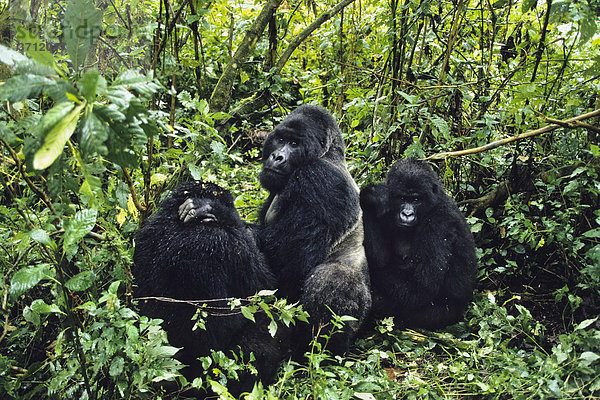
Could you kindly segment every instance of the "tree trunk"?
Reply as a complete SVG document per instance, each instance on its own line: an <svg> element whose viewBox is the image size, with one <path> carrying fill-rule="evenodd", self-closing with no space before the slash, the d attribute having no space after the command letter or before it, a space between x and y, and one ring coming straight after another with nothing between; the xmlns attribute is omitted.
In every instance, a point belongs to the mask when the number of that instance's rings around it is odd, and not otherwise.
<svg viewBox="0 0 600 400"><path fill-rule="evenodd" d="M214 112L219 111L226 111L229 105L231 92L234 80L238 75L240 67L246 60L256 45L262 33L269 22L272 18L276 10L282 2L282 0L269 0L265 5L261 12L247 32L239 46L223 72L210 98L210 110Z"/></svg>
<svg viewBox="0 0 600 400"><path fill-rule="evenodd" d="M355 0L342 0L330 9L324 12L314 21L300 33L292 39L285 50L280 57L275 65L273 72L275 74L279 74L295 50L309 35ZM269 94L262 90L254 95L242 104L235 110L231 113L235 117L247 114L262 107L266 102Z"/></svg>

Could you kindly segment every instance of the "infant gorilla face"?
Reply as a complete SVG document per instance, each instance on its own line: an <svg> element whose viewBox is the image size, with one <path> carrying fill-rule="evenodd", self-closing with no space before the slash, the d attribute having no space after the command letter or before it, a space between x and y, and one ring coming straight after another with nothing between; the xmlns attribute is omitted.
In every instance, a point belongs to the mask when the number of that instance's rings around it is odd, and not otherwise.
<svg viewBox="0 0 600 400"><path fill-rule="evenodd" d="M401 163L402 168L393 168L390 172L387 178L387 185L389 193L389 205L383 208L392 212L390 223L391 221L397 229L402 230L412 229L418 226L423 218L430 214L432 210L436 205L439 200L439 193L444 191L440 187L439 179L431 174L430 168L425 164L410 161Z"/></svg>
<svg viewBox="0 0 600 400"><path fill-rule="evenodd" d="M421 215L420 210L422 203L420 195L417 193L404 192L393 195L390 200L391 208L394 212L393 219L396 227L400 229L408 229L416 226Z"/></svg>

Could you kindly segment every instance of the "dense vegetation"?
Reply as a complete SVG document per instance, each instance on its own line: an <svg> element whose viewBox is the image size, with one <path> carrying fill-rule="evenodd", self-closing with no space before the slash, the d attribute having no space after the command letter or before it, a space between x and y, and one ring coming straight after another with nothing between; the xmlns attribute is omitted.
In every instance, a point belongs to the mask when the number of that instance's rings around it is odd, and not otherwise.
<svg viewBox="0 0 600 400"><path fill-rule="evenodd" d="M112 1L75 0L50 2L0 2L0 378L1 399L70 398L94 399L166 397L155 391L151 382L176 377L179 366L159 322L139 315L131 293L132 236L175 182L191 177L216 182L233 191L238 209L250 221L265 195L257 181L262 137L291 109L306 102L324 105L337 117L346 138L348 168L360 186L382 179L390 163L406 155L430 159L467 216L479 249L479 284L475 299L462 322L441 332L400 330L387 318L364 331L352 352L345 357L330 356L326 338L319 339L303 362L286 362L275 385L255 388L250 398L392 399L397 398L597 398L600 394L600 146L600 41L598 0L458 0L434 2L427 0L263 1L162 0ZM209 387L227 399L226 383L245 365L230 354L215 353L205 359L206 374L189 385ZM248 317L259 308L269 309L287 323L301 311L268 297L234 304Z"/></svg>

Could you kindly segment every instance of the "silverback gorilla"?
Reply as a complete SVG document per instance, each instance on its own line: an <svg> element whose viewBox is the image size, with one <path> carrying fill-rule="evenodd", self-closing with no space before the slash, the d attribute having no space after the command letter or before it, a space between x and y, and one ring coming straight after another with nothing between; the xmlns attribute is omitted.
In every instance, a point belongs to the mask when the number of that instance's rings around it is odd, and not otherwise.
<svg viewBox="0 0 600 400"><path fill-rule="evenodd" d="M161 205L160 210L145 223L135 238L134 264L133 275L135 280L134 295L138 297L166 297L179 300L204 300L248 297L263 289L273 289L277 286L275 277L268 268L257 246L252 232L241 219L234 206L231 194L215 184L196 182L183 183ZM239 314L223 316L218 313L232 314L226 300L208 303L211 310L218 310L217 315L209 315L206 321L206 330L199 329L192 331L195 307L189 304L152 300L140 301L141 314L164 320L163 327L167 332L170 345L183 348L176 357L188 367L182 371L188 380L200 375L202 370L197 357L210 355L210 350L242 350L245 361L252 351L255 356L259 377L268 384L275 374L283 353L276 340L268 333L266 321L256 316L256 325ZM249 376L243 376L238 389L251 390L254 379Z"/></svg>
<svg viewBox="0 0 600 400"><path fill-rule="evenodd" d="M297 108L268 135L263 148L263 166L259 181L270 193L261 210L259 217L260 246L270 267L276 272L280 284L278 294L292 301L299 301L310 314L313 328L328 323L331 319L329 308L338 315L349 315L357 320L346 324L344 333L333 336L330 349L337 353L344 352L370 310L371 299L367 265L363 245L363 232L358 188L346 168L343 139L335 119L324 109L317 106L305 105ZM298 343L301 348L309 342L308 333L297 330Z"/></svg>
<svg viewBox="0 0 600 400"><path fill-rule="evenodd" d="M427 163L414 159L406 159L393 164L385 182L365 187L361 192L360 199L364 214L365 246L374 294L374 313L376 317L392 315L398 317L404 326L431 329L440 328L458 321L470 301L474 286L477 262L473 238L465 219L454 202L446 193L438 177Z"/></svg>

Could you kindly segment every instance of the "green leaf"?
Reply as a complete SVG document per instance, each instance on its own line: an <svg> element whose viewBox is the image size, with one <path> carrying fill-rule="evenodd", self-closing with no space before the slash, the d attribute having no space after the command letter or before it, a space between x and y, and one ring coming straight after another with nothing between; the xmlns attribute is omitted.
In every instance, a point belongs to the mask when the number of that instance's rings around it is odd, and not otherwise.
<svg viewBox="0 0 600 400"><path fill-rule="evenodd" d="M116 295L118 291L118 289L120 285L120 281L116 281L112 283L111 284L109 287L108 292L114 295Z"/></svg>
<svg viewBox="0 0 600 400"><path fill-rule="evenodd" d="M20 53L10 48L0 44L0 58L1 62L12 67L14 67L17 63L21 63L27 61L27 57Z"/></svg>
<svg viewBox="0 0 600 400"><path fill-rule="evenodd" d="M202 180L203 174L204 169L191 163L187 163L187 166L190 173L193 179L198 180Z"/></svg>
<svg viewBox="0 0 600 400"><path fill-rule="evenodd" d="M2 85L0 85L0 99L7 100L12 103L38 96L46 87L54 85L54 81L43 76L28 74L14 76L9 79Z"/></svg>
<svg viewBox="0 0 600 400"><path fill-rule="evenodd" d="M496 9L502 8L506 6L508 4L508 0L496 0L492 5L493 8Z"/></svg>
<svg viewBox="0 0 600 400"><path fill-rule="evenodd" d="M423 158L425 157L425 153L423 148L421 144L417 142L414 142L409 145L406 149L404 153L405 158L406 157L412 157Z"/></svg>
<svg viewBox="0 0 600 400"><path fill-rule="evenodd" d="M231 118L231 115L227 113L223 112L216 112L210 115L213 120L220 120L224 119Z"/></svg>
<svg viewBox="0 0 600 400"><path fill-rule="evenodd" d="M585 70L584 75L587 77L591 77L596 75L600 73L600 55L599 55L592 58L593 62L593 63L589 68Z"/></svg>
<svg viewBox="0 0 600 400"><path fill-rule="evenodd" d="M108 154L108 149L105 143L109 136L109 128L106 123L102 120L93 112L86 112L83 117L80 131L80 147L83 155L92 155L96 153L103 155Z"/></svg>
<svg viewBox="0 0 600 400"><path fill-rule="evenodd" d="M75 69L79 70L84 63L90 49L92 45L98 37L102 28L102 12L94 6L93 0L71 0L67 5L64 16L64 26L63 35L67 52Z"/></svg>
<svg viewBox="0 0 600 400"><path fill-rule="evenodd" d="M254 322L255 322L254 313L256 310L251 307L243 306L241 308L241 312L244 317Z"/></svg>
<svg viewBox="0 0 600 400"><path fill-rule="evenodd" d="M375 396L374 395L370 393L366 393L354 392L354 397L360 400L376 400Z"/></svg>
<svg viewBox="0 0 600 400"><path fill-rule="evenodd" d="M523 0L522 5L522 13L526 13L533 9L537 4L537 0Z"/></svg>
<svg viewBox="0 0 600 400"><path fill-rule="evenodd" d="M597 354L589 351L585 351L580 355L579 359L581 360L580 364L586 367L588 367L593 363L599 359L600 359L600 355Z"/></svg>
<svg viewBox="0 0 600 400"><path fill-rule="evenodd" d="M152 358L164 358L171 357L177 353L180 349L175 347L169 346L157 346L155 347L150 347L147 352L149 357Z"/></svg>
<svg viewBox="0 0 600 400"><path fill-rule="evenodd" d="M484 224L480 222L474 223L476 224L471 225L471 232L473 233L477 233L481 232L483 225Z"/></svg>
<svg viewBox="0 0 600 400"><path fill-rule="evenodd" d="M72 291L82 291L88 289L92 285L96 278L95 272L91 271L84 271L79 273L70 279L64 284L66 288Z"/></svg>
<svg viewBox="0 0 600 400"><path fill-rule="evenodd" d="M581 22L580 25L581 30L581 34L578 45L580 46L584 44L590 40L596 34L597 28L596 21L597 17L592 12L588 12L586 16Z"/></svg>
<svg viewBox="0 0 600 400"><path fill-rule="evenodd" d="M262 297L271 296L276 295L274 294L278 291L277 290L273 290L263 289L258 292L257 295Z"/></svg>
<svg viewBox="0 0 600 400"><path fill-rule="evenodd" d="M584 232L583 235L584 237L593 238L600 238L600 228L594 228L594 229Z"/></svg>
<svg viewBox="0 0 600 400"><path fill-rule="evenodd" d="M93 311L97 310L97 306L93 301L89 301L77 307L74 309L79 309L88 311L89 312L95 312Z"/></svg>
<svg viewBox="0 0 600 400"><path fill-rule="evenodd" d="M45 301L41 299L37 299L32 302L32 303L30 307L33 312L40 314L46 314L55 313L64 314L60 309L58 305L54 304L49 304L45 303Z"/></svg>
<svg viewBox="0 0 600 400"><path fill-rule="evenodd" d="M578 324L575 328L575 330L581 330L585 329L594 323L595 323L598 318L599 317L594 318L585 320Z"/></svg>
<svg viewBox="0 0 600 400"><path fill-rule="evenodd" d="M125 363L123 358L119 356L113 359L110 365L109 371L109 375L114 377L119 375L123 372Z"/></svg>
<svg viewBox="0 0 600 400"><path fill-rule="evenodd" d="M228 400L231 399L236 399L229 392L227 388L218 382L210 379L208 381L210 385L212 391L216 393L220 397L218 398Z"/></svg>
<svg viewBox="0 0 600 400"><path fill-rule="evenodd" d="M42 229L33 229L29 234L30 238L32 239L38 243L46 245L51 245L52 242L48 233L48 232Z"/></svg>
<svg viewBox="0 0 600 400"><path fill-rule="evenodd" d="M39 129L43 132L47 132L44 143L34 156L33 163L33 167L38 170L44 169L50 166L61 154L67 141L73 133L77 125L81 111L85 104L84 102L76 106L71 102L62 102L53 107L41 120Z"/></svg>
<svg viewBox="0 0 600 400"><path fill-rule="evenodd" d="M63 239L63 250L69 259L75 254L78 248L78 242L88 233L92 230L96 222L97 216L97 210L91 209L85 209L77 212L73 217L65 226L65 233Z"/></svg>
<svg viewBox="0 0 600 400"><path fill-rule="evenodd" d="M410 95L404 92L400 91L399 94L410 104L415 104L419 96L417 95Z"/></svg>
<svg viewBox="0 0 600 400"><path fill-rule="evenodd" d="M276 333L278 329L277 323L273 320L272 319L268 326L268 330L271 336L271 337L275 337Z"/></svg>
<svg viewBox="0 0 600 400"><path fill-rule="evenodd" d="M430 120L438 131L445 137L449 137L450 131L450 129L448 123L442 118L436 116L432 116Z"/></svg>
<svg viewBox="0 0 600 400"><path fill-rule="evenodd" d="M564 18L569 12L572 5L572 0L566 1L560 1L552 3L550 11L552 19L550 21L554 23L560 23L562 18Z"/></svg>
<svg viewBox="0 0 600 400"><path fill-rule="evenodd" d="M82 78L77 82L77 84L82 94L86 99L87 101L91 103L95 101L97 93L103 94L106 90L106 81L100 74L96 69L91 69L86 71Z"/></svg>
<svg viewBox="0 0 600 400"><path fill-rule="evenodd" d="M152 81L151 78L133 70L126 70L117 77L109 89L118 92L123 90L127 91L132 90L143 96L148 97L160 89L160 85Z"/></svg>
<svg viewBox="0 0 600 400"><path fill-rule="evenodd" d="M153 186L165 182L168 178L167 176L161 173L156 173L151 176L151 180L150 185Z"/></svg>
<svg viewBox="0 0 600 400"><path fill-rule="evenodd" d="M36 266L24 268L17 271L13 276L11 280L11 285L9 291L13 299L16 298L26 291L37 285L41 280L53 278L54 274L51 268L50 264L41 264Z"/></svg>
<svg viewBox="0 0 600 400"><path fill-rule="evenodd" d="M25 320L26 321L33 324L37 327L39 327L41 321L40 320L40 315L37 313L32 311L30 307L26 306L23 310L23 316Z"/></svg>
<svg viewBox="0 0 600 400"><path fill-rule="evenodd" d="M39 38L19 24L17 26L17 33L16 38L22 44L26 54L34 60L53 69L60 72L60 68L51 52L47 50L46 43L42 42Z"/></svg>
<svg viewBox="0 0 600 400"><path fill-rule="evenodd" d="M226 148L225 144L213 140L210 144L210 147L214 154L218 159L223 159L225 154Z"/></svg>

